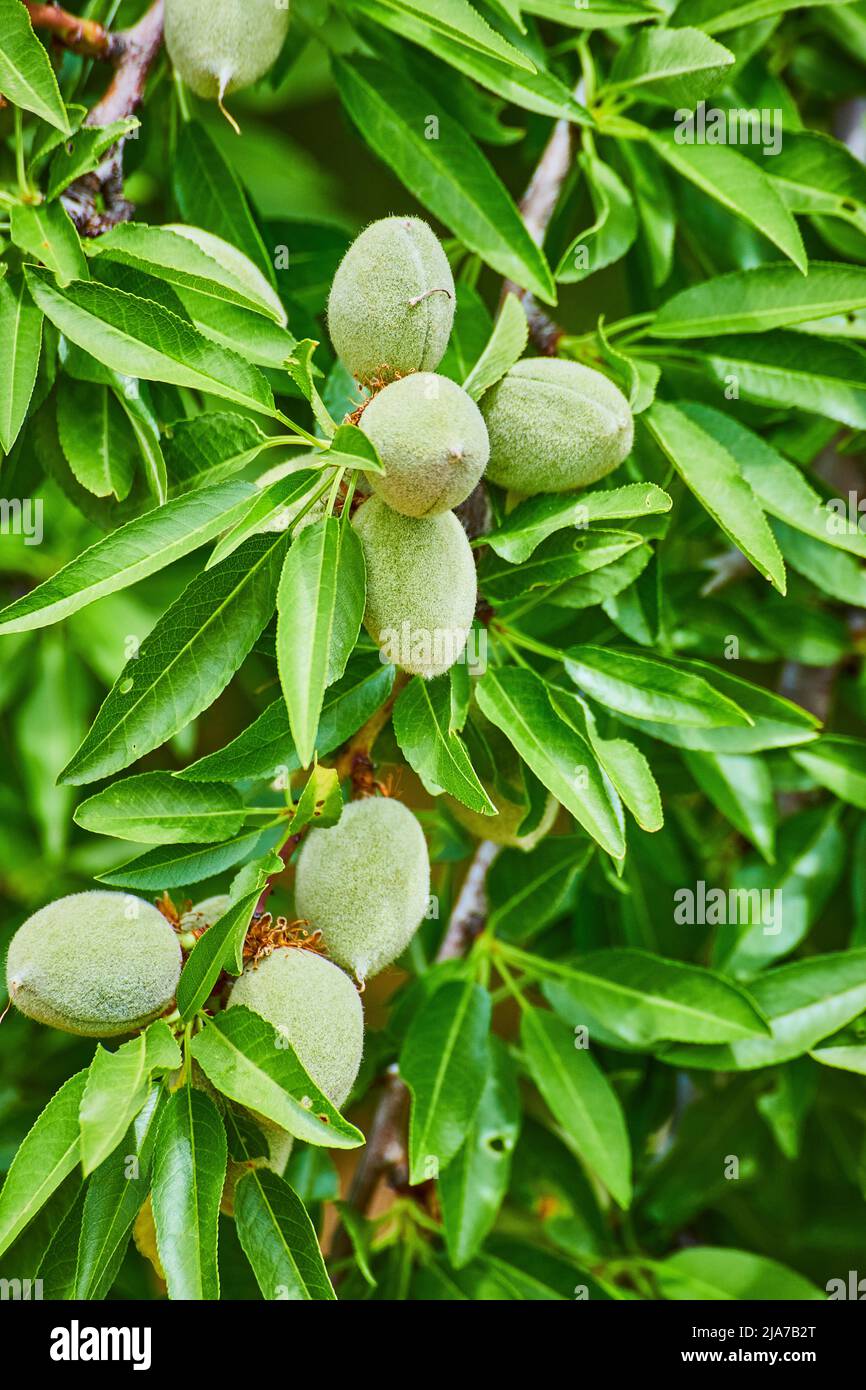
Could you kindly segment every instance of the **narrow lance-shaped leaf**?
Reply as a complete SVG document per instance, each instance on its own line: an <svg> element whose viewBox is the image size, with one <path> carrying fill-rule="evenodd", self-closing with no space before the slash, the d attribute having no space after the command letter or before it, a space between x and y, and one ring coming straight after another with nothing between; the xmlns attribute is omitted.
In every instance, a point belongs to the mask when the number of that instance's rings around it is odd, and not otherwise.
<svg viewBox="0 0 866 1390"><path fill-rule="evenodd" d="M41 350L43 315L31 298L24 280L19 274L0 279L0 447L8 454L16 440L26 417L35 384Z"/></svg>
<svg viewBox="0 0 866 1390"><path fill-rule="evenodd" d="M219 1296L219 1274L217 1262L218 1218L227 1163L227 1144L224 1126L214 1102L204 1092L186 1084L170 1096L163 1109L154 1153L152 1203L159 1256L172 1300L217 1300Z"/></svg>
<svg viewBox="0 0 866 1390"><path fill-rule="evenodd" d="M721 441L708 432L700 413L693 414L690 403L673 404L657 401L643 417L654 438L710 515L762 574L783 594L786 590L785 567L777 545L759 503L733 457Z"/></svg>
<svg viewBox="0 0 866 1390"><path fill-rule="evenodd" d="M211 784L202 785L176 779L168 772L152 772L116 781L78 806L75 815L76 823L93 832L148 844L171 844L219 841L239 833L247 816L241 795L233 788Z"/></svg>
<svg viewBox="0 0 866 1390"><path fill-rule="evenodd" d="M229 682L271 615L286 537L254 536L219 566L194 580L144 641L137 655L129 662L103 704L85 740L61 776L75 785L89 782L129 765L179 731L212 703Z"/></svg>
<svg viewBox="0 0 866 1390"><path fill-rule="evenodd" d="M303 1203L286 1181L266 1169L256 1169L242 1176L235 1189L234 1212L240 1242L249 1260L263 1297L267 1300L332 1300L336 1298L327 1272L313 1225Z"/></svg>
<svg viewBox="0 0 866 1390"><path fill-rule="evenodd" d="M433 96L393 69L369 59L335 60L333 66L340 94L353 121L376 152L395 171L406 187L490 266L536 294L545 303L555 303L555 289L547 262L527 231L508 192L474 141ZM417 114L422 109L438 119L439 139L428 141Z"/></svg>
<svg viewBox="0 0 866 1390"><path fill-rule="evenodd" d="M805 278L791 265L778 264L755 267L714 278L680 292L662 306L652 324L652 336L675 339L747 332L761 332L802 323L836 314L845 314L866 307L866 268L813 261Z"/></svg>
<svg viewBox="0 0 866 1390"><path fill-rule="evenodd" d="M68 1080L48 1103L19 1147L0 1192L0 1256L4 1253L79 1162L80 1151L79 1108L88 1075L86 1068Z"/></svg>
<svg viewBox="0 0 866 1390"><path fill-rule="evenodd" d="M74 281L64 288L58 286L49 272L28 266L26 273L28 288L39 307L64 336L111 369L126 376L164 382L213 394L270 417L276 414L271 390L261 373L242 358L205 338L189 323L151 299L143 299L118 288L89 281Z"/></svg>
<svg viewBox="0 0 866 1390"><path fill-rule="evenodd" d="M302 766L308 766L315 750L315 739L326 688L341 676L359 633L364 610L366 586L363 552L355 530L332 517L308 527L292 544L285 561L278 591L277 659L291 730Z"/></svg>
<svg viewBox="0 0 866 1390"><path fill-rule="evenodd" d="M163 507L130 521L86 550L42 584L0 612L0 633L21 632L46 626L68 616L101 597L127 587L203 545L231 523L256 495L253 485L242 482L220 484L171 501Z"/></svg>
<svg viewBox="0 0 866 1390"><path fill-rule="evenodd" d="M307 1073L287 1037L245 1006L237 1005L219 1015L193 1038L192 1053L214 1086L231 1099L257 1112L306 1142L331 1148L349 1149L363 1143L363 1135L342 1116Z"/></svg>
<svg viewBox="0 0 866 1390"><path fill-rule="evenodd" d="M440 986L415 1015L400 1054L400 1073L412 1095L409 1136L410 1183L416 1184L438 1176L456 1154L479 1105L490 1066L489 1031L491 1005L489 992L470 982L453 981Z"/></svg>
<svg viewBox="0 0 866 1390"><path fill-rule="evenodd" d="M77 1299L97 1300L105 1298L113 1285L128 1243L134 1222L149 1192L151 1164L162 1107L167 1098L161 1083L154 1086L119 1147L103 1161L88 1183L79 1238L77 1267L73 1295Z"/></svg>
<svg viewBox="0 0 866 1390"><path fill-rule="evenodd" d="M677 172L736 215L752 225L778 247L805 276L807 269L807 259L798 227L769 177L736 150L720 144L679 143L673 134L654 134L650 136L653 149Z"/></svg>
<svg viewBox="0 0 866 1390"><path fill-rule="evenodd" d="M393 710L394 734L409 764L422 780L427 791L434 796L446 791L476 812L493 816L496 809L476 774L463 741L451 724L451 690L449 678L447 674L428 682L416 676L400 694Z"/></svg>
<svg viewBox="0 0 866 1390"><path fill-rule="evenodd" d="M484 714L502 731L539 779L605 850L616 858L623 858L625 847L622 808L610 782L603 776L591 747L553 708L543 681L527 668L490 668L477 688L477 699Z"/></svg>
<svg viewBox="0 0 866 1390"><path fill-rule="evenodd" d="M517 296L509 292L504 300L491 337L482 354L463 383L463 387L473 399L477 400L503 377L523 354L528 337L528 323L524 308Z"/></svg>
<svg viewBox="0 0 866 1390"><path fill-rule="evenodd" d="M522 1014L521 1041L531 1075L554 1116L589 1169L607 1188L620 1206L627 1209L631 1201L631 1156L628 1134L621 1105L607 1077L585 1046L581 1046L573 1028L549 1012L528 1008Z"/></svg>
<svg viewBox="0 0 866 1390"><path fill-rule="evenodd" d="M150 1027L112 1053L98 1045L89 1072L80 1107L82 1169L85 1175L92 1173L115 1149L147 1100L152 1073L176 1069L182 1064L180 1050L164 1020L156 1020Z"/></svg>
<svg viewBox="0 0 866 1390"><path fill-rule="evenodd" d="M88 271L78 232L61 203L57 202L33 206L17 205L10 210L10 228L12 239L18 247L53 271L62 285L76 279L88 279Z"/></svg>
<svg viewBox="0 0 866 1390"><path fill-rule="evenodd" d="M70 132L69 120L46 49L34 34L27 8L18 0L0 0L0 31L3 35L3 43L0 49L0 89L8 101L37 115L67 136Z"/></svg>

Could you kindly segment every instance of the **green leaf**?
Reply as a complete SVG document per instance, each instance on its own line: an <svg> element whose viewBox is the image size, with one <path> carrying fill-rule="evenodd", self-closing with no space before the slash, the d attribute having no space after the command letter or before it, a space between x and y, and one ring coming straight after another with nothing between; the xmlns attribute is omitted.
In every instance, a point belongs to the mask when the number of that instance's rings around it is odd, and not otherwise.
<svg viewBox="0 0 866 1390"><path fill-rule="evenodd" d="M29 15L24 5L17 0L0 0L0 30L3 34L3 45L0 51L0 89L8 101L38 116L66 135L70 134L69 120L46 49L33 32Z"/></svg>
<svg viewBox="0 0 866 1390"><path fill-rule="evenodd" d="M72 280L88 278L88 271L79 235L60 201L36 206L16 205L10 211L10 232L13 242L28 255L33 256L56 275L61 285L68 284Z"/></svg>
<svg viewBox="0 0 866 1390"><path fill-rule="evenodd" d="M769 579L781 594L787 592L784 563L761 507L733 457L720 440L707 430L707 416L687 402L676 405L657 401L643 417L655 439L689 487L716 522L765 578Z"/></svg>
<svg viewBox="0 0 866 1390"><path fill-rule="evenodd" d="M733 1249L698 1245L675 1253L654 1267L662 1297L674 1300L721 1300L824 1301L826 1295L808 1280L774 1260L749 1252Z"/></svg>
<svg viewBox="0 0 866 1390"><path fill-rule="evenodd" d="M43 627L61 620L98 599L129 586L205 544L237 518L256 495L253 485L234 481L203 489L172 501L125 524L90 547L38 587L0 611L0 633L21 632Z"/></svg>
<svg viewBox="0 0 866 1390"><path fill-rule="evenodd" d="M309 766L316 748L316 736L326 688L342 675L360 631L366 596L365 566L361 544L354 529L331 517L306 528L291 546L285 560L278 591L277 655L279 672L292 735L302 766Z"/></svg>
<svg viewBox="0 0 866 1390"><path fill-rule="evenodd" d="M534 66L530 59L496 32L466 0L380 0L402 16L419 18L435 32L474 51L508 65L533 72Z"/></svg>
<svg viewBox="0 0 866 1390"><path fill-rule="evenodd" d="M224 748L205 756L177 775L197 781L233 781L254 777L283 778L302 767L291 734L285 701L281 697L269 705L257 719ZM351 660L343 677L326 691L315 742L317 754L324 757L346 741L389 697L394 683L395 669L389 662L383 664L377 653L360 655Z"/></svg>
<svg viewBox="0 0 866 1390"><path fill-rule="evenodd" d="M112 122L104 126L82 125L56 149L49 168L45 197L50 202L54 200L79 177L97 169L106 153L116 144L137 131L140 122L133 115Z"/></svg>
<svg viewBox="0 0 866 1390"><path fill-rule="evenodd" d="M161 1084L154 1086L119 1147L100 1165L88 1183L80 1231L75 1285L71 1295L77 1299L100 1300L107 1296L116 1278L137 1216L150 1191L150 1175L157 1130L166 1096Z"/></svg>
<svg viewBox="0 0 866 1390"><path fill-rule="evenodd" d="M463 388L476 401L505 375L523 354L528 338L528 323L522 302L510 291L504 300L490 339L481 355L463 383Z"/></svg>
<svg viewBox="0 0 866 1390"><path fill-rule="evenodd" d="M170 1300L216 1300L220 1297L217 1252L219 1210L227 1164L227 1144L224 1126L215 1103L203 1092L186 1085L168 1097L160 1119L153 1162L152 1202L159 1258L165 1274Z"/></svg>
<svg viewBox="0 0 866 1390"><path fill-rule="evenodd" d="M106 366L126 376L164 382L213 394L268 417L276 415L271 389L259 370L235 354L206 339L190 324L151 299L144 299L115 287L77 280L62 289L48 272L28 266L26 273L28 287L39 308L69 340L89 353Z"/></svg>
<svg viewBox="0 0 866 1390"><path fill-rule="evenodd" d="M404 1041L399 1060L400 1074L412 1094L409 1130L409 1180L413 1185L437 1177L458 1152L478 1108L490 1068L490 995L480 985L456 980L441 985L416 1012Z"/></svg>
<svg viewBox="0 0 866 1390"><path fill-rule="evenodd" d="M266 880L265 874L257 876L252 888L233 901L221 916L198 940L184 966L177 991L177 1008L186 1023L206 1004L223 970L240 975L243 963L243 946L255 908Z"/></svg>
<svg viewBox="0 0 866 1390"><path fill-rule="evenodd" d="M645 28L620 49L615 59L605 90L624 91L632 99L658 101L669 106L692 107L698 99L706 96L718 86L735 60L735 55L697 28L679 27L675 28Z"/></svg>
<svg viewBox="0 0 866 1390"><path fill-rule="evenodd" d="M559 1016L574 1025L587 1025L592 1036L594 1021L630 1046L647 1049L666 1039L708 1044L768 1036L769 1029L746 990L709 969L664 958L646 951L619 947L593 952L550 968L550 977L543 990ZM544 963L539 963L539 970L547 974Z"/></svg>
<svg viewBox="0 0 866 1390"><path fill-rule="evenodd" d="M305 1071L288 1039L257 1014L243 1006L237 1005L219 1015L192 1040L192 1053L213 1085L232 1100L257 1112L305 1142L330 1148L350 1149L364 1142L363 1135L340 1114Z"/></svg>
<svg viewBox="0 0 866 1390"><path fill-rule="evenodd" d="M238 414L214 411L175 422L163 442L164 451L171 482L172 494L214 484L234 475L256 459L263 449L273 446L274 437L265 435L256 421Z"/></svg>
<svg viewBox="0 0 866 1390"><path fill-rule="evenodd" d="M271 284L276 288L274 268L252 216L243 190L232 168L223 157L205 128L197 121L180 122L172 171L175 194L183 221L193 226L201 226L237 247L264 272Z"/></svg>
<svg viewBox="0 0 866 1390"><path fill-rule="evenodd" d="M563 495L541 494L523 501L492 531L483 537L484 544L490 545L503 559L515 564L524 562L547 537L567 527L585 528L592 522L648 516L671 510L672 500L668 494L652 483L634 483L615 488Z"/></svg>
<svg viewBox="0 0 866 1390"><path fill-rule="evenodd" d="M593 850L592 843L579 836L552 835L544 838L530 853L507 847L497 857L487 875L487 892L490 906L488 929L498 938L519 943L526 942L559 916L567 907L575 884L591 859Z"/></svg>
<svg viewBox="0 0 866 1390"><path fill-rule="evenodd" d="M542 64L536 47L532 55L535 72L509 66L446 36L422 21L408 10L400 12L393 9L383 0L351 0L350 11L372 20L378 25L392 30L471 78L481 86L519 107L549 117L584 124L591 124L589 113L573 96L566 85Z"/></svg>
<svg viewBox="0 0 866 1390"><path fill-rule="evenodd" d="M653 288L658 288L665 283L671 271L676 230L676 211L668 177L661 161L646 141L623 141L620 147L620 153L626 168L643 235L642 245L649 263Z"/></svg>
<svg viewBox="0 0 866 1390"><path fill-rule="evenodd" d="M494 1037L491 1041L491 1066L479 1104L463 1144L440 1178L438 1186L446 1243L451 1263L455 1268L462 1268L474 1258L494 1224L509 1183L512 1153L516 1143L520 1124L520 1101L515 1067L503 1043Z"/></svg>
<svg viewBox="0 0 866 1390"><path fill-rule="evenodd" d="M759 335L725 337L718 342L696 342L689 347L689 359L700 366L725 389L735 386L738 393L762 403L811 412L858 429L866 428L866 354L853 345L781 330Z"/></svg>
<svg viewBox="0 0 866 1390"><path fill-rule="evenodd" d="M409 764L421 779L427 791L434 796L447 792L479 814L495 815L497 809L484 789L473 767L464 743L452 722L450 678L446 675L430 681L417 677L412 679L397 699L393 713L394 735Z"/></svg>
<svg viewBox="0 0 866 1390"><path fill-rule="evenodd" d="M826 788L841 800L862 809L866 809L866 742L851 737L839 736L825 736L817 740L805 749L792 751L791 756L812 778L818 785Z"/></svg>
<svg viewBox="0 0 866 1390"><path fill-rule="evenodd" d="M669 1049L662 1054L663 1060L675 1066L708 1068L719 1071L751 1070L788 1061L812 1050L818 1042L844 1026L866 1009L866 949L855 949L845 952L812 956L765 972L750 985L751 997L771 1026L771 1037L747 1039L724 1046L703 1047L683 1045Z"/></svg>
<svg viewBox="0 0 866 1390"><path fill-rule="evenodd" d="M622 1108L608 1078L586 1049L577 1046L574 1031L563 1021L546 1011L526 1007L521 1016L521 1042L530 1074L570 1144L588 1168L604 1184L621 1208L629 1208L632 1194L630 1145Z"/></svg>
<svg viewBox="0 0 866 1390"><path fill-rule="evenodd" d="M180 1067L182 1060L180 1050L164 1020L157 1020L146 1030L111 1054L98 1044L87 1075L87 1083L80 1103L81 1157L83 1172L87 1177L114 1152L132 1123L147 1101L153 1072L174 1070Z"/></svg>
<svg viewBox="0 0 866 1390"><path fill-rule="evenodd" d="M773 524L773 530L787 564L823 593L836 600L857 607L866 607L866 573L853 555L843 553L831 546L777 520Z"/></svg>
<svg viewBox="0 0 866 1390"><path fill-rule="evenodd" d="M857 527L841 519L836 509L824 501L800 470L785 459L764 439L727 414L704 405L691 404L690 416L703 426L733 457L762 507L789 526L827 544L866 559L866 534Z"/></svg>
<svg viewBox="0 0 866 1390"><path fill-rule="evenodd" d="M785 254L805 276L808 264L801 237L795 221L770 178L738 151L725 145L678 143L674 133L649 132L652 147L674 170L735 215L756 228Z"/></svg>
<svg viewBox="0 0 866 1390"><path fill-rule="evenodd" d="M217 842L240 833L246 817L246 811L240 794L232 788L215 784L198 784L174 778L170 773L157 771L138 775L115 782L79 805L75 813L76 823L92 832L147 844L180 844Z"/></svg>
<svg viewBox="0 0 866 1390"><path fill-rule="evenodd" d="M92 254L101 255L108 253L113 260L130 265L178 287L189 289L218 303L229 303L263 315L284 327L285 316L279 314L273 301L255 293L248 281L243 281L204 250L193 240L169 227L157 227L135 223L123 223L102 234L92 245ZM259 268L250 265L251 273Z"/></svg>
<svg viewBox="0 0 866 1390"><path fill-rule="evenodd" d="M234 1211L240 1243L249 1260L264 1300L335 1300L336 1296L327 1273L313 1225L303 1203L286 1181L268 1170L255 1169L241 1176L235 1188Z"/></svg>
<svg viewBox="0 0 866 1390"><path fill-rule="evenodd" d="M147 386L135 378L113 374L117 379L113 387L115 396L125 413L136 440L144 468L144 473L149 492L160 505L166 501L168 493L167 469L162 451L159 425L146 398Z"/></svg>
<svg viewBox="0 0 866 1390"><path fill-rule="evenodd" d="M231 840L221 844L159 846L148 851L118 868L96 876L98 881L108 885L160 891L195 884L255 857L261 840L263 849L268 837L275 833L255 827Z"/></svg>
<svg viewBox="0 0 866 1390"><path fill-rule="evenodd" d="M0 279L0 448L7 453L12 449L27 415L38 369L41 350L43 314L32 301L23 278L17 274Z"/></svg>
<svg viewBox="0 0 866 1390"><path fill-rule="evenodd" d="M701 728L750 724L752 720L734 701L718 691L700 674L689 672L669 662L615 648L585 645L571 649L565 656L565 670L573 682L603 707L634 718L666 722Z"/></svg>
<svg viewBox="0 0 866 1390"><path fill-rule="evenodd" d="M772 779L765 761L757 756L715 754L705 751L685 750L683 757L698 786L716 807L740 833L749 838L769 863L773 863L777 815Z"/></svg>
<svg viewBox="0 0 866 1390"><path fill-rule="evenodd" d="M325 768L315 763L295 805L289 826L290 834L296 834L307 826L314 825L324 828L336 825L343 811L343 801L338 772L335 768Z"/></svg>
<svg viewBox="0 0 866 1390"><path fill-rule="evenodd" d="M131 490L138 453L136 442L130 431L124 412L107 386L80 382L64 375L59 382L57 396L57 423L60 442L71 470L81 485L98 497L126 498Z"/></svg>
<svg viewBox="0 0 866 1390"><path fill-rule="evenodd" d="M98 779L129 765L166 741L212 704L238 669L272 613L286 537L254 536L217 567L194 579L158 623L126 666L102 705L85 740L61 775L63 780L77 785Z"/></svg>
<svg viewBox="0 0 866 1390"><path fill-rule="evenodd" d="M720 334L759 332L785 327L836 314L844 314L866 307L866 267L810 261L808 276L804 278L794 267L782 264L760 266L720 276L680 292L662 306L652 325L652 336L663 338L686 338Z"/></svg>
<svg viewBox="0 0 866 1390"><path fill-rule="evenodd" d="M644 545L643 537L635 532L582 528L572 534L559 533L542 542L522 564L514 566L495 555L485 554L478 568L479 586L482 593L495 606L504 604L540 587L562 584L615 563L632 551Z"/></svg>
<svg viewBox="0 0 866 1390"><path fill-rule="evenodd" d="M563 283L574 283L583 281L596 272L620 260L634 243L637 233L637 218L630 192L615 170L588 151L582 151L578 157L580 167L586 179L595 218L591 226L578 234L563 253L555 273L556 280Z"/></svg>
<svg viewBox="0 0 866 1390"><path fill-rule="evenodd" d="M335 430L327 454L323 456L328 463L342 467L360 468L367 472L385 473L374 444L357 425L343 424Z"/></svg>
<svg viewBox="0 0 866 1390"><path fill-rule="evenodd" d="M364 57L350 63L335 58L334 72L340 94L349 114L371 147L394 171L408 190L490 266L550 305L556 301L555 287L544 255L531 238L507 190L474 141L434 97L398 72ZM438 119L438 140L425 139L425 122L433 114Z"/></svg>
<svg viewBox="0 0 866 1390"><path fill-rule="evenodd" d="M527 668L489 668L477 688L477 698L482 711L506 736L537 777L605 850L616 858L622 858L626 850L622 811L617 795L603 777L591 747L554 709L543 681Z"/></svg>
<svg viewBox="0 0 866 1390"><path fill-rule="evenodd" d="M706 33L723 31L779 15L787 11L837 3L837 0L683 0L677 11L677 22L699 25Z"/></svg>
<svg viewBox="0 0 866 1390"><path fill-rule="evenodd" d="M558 23L580 29L603 29L627 25L651 19L658 20L659 7L650 0L643 4L640 0L593 0L593 4L575 6L572 0L522 0L520 11L553 20Z"/></svg>
<svg viewBox="0 0 866 1390"><path fill-rule="evenodd" d="M598 732L593 714L588 704L577 693L550 688L551 702L556 712L578 732L590 744L603 771L609 778L619 796L643 829L651 833L663 828L664 818L659 790L646 758L634 744L623 738L605 739Z"/></svg>
<svg viewBox="0 0 866 1390"><path fill-rule="evenodd" d="M794 949L806 936L823 911L842 875L846 851L846 838L838 824L839 804L807 809L784 820L779 830L776 860L771 868L751 857L739 864L732 875L724 920L728 928L717 932L713 950L713 961L732 974L746 977Z"/></svg>
<svg viewBox="0 0 866 1390"><path fill-rule="evenodd" d="M226 557L251 535L257 532L285 530L290 528L293 505L305 496L317 481L321 481L321 475L316 469L304 469L268 485L261 490L247 511L234 527L223 535L209 557L206 568L210 569Z"/></svg>
<svg viewBox="0 0 866 1390"><path fill-rule="evenodd" d="M709 663L668 658L668 664L671 668L672 685L677 672L686 678L694 674L711 682L716 694L734 703L746 717L748 724L728 727L698 727L685 722L665 723L636 718L620 711L620 717L651 736L676 747L699 749L718 754L746 754L808 742L814 739L820 723L812 714L792 702Z"/></svg>
<svg viewBox="0 0 866 1390"><path fill-rule="evenodd" d="M78 1166L80 1155L79 1109L88 1075L86 1068L69 1079L50 1100L20 1145L10 1167L0 1194L0 1256L4 1253L65 1179Z"/></svg>

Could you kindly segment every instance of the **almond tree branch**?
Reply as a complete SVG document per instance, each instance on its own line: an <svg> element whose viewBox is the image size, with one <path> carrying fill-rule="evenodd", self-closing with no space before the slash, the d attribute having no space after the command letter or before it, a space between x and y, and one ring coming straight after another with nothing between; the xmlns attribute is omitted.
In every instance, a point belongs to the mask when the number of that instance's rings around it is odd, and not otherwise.
<svg viewBox="0 0 866 1390"><path fill-rule="evenodd" d="M102 60L114 58L118 50L119 36L112 35L98 22L71 14L54 4L36 3L25 0L32 26L36 29L47 29L63 46L80 55Z"/></svg>
<svg viewBox="0 0 866 1390"><path fill-rule="evenodd" d="M571 164L572 152L572 124L565 119L559 119L556 123L519 206L526 227L536 244L541 246ZM503 285L503 297L510 291L520 299L526 312L531 340L543 355L555 356L564 331L538 304L533 295L509 280Z"/></svg>
<svg viewBox="0 0 866 1390"><path fill-rule="evenodd" d="M115 72L104 95L88 114L85 124L90 127L103 127L132 114L142 99L149 71L161 47L163 35L164 0L155 1L136 25L111 37L109 55L115 64ZM96 170L75 181L63 194L63 203L80 233L91 238L131 217L134 210L123 194L123 143L121 139L112 149L103 164Z"/></svg>
<svg viewBox="0 0 866 1390"><path fill-rule="evenodd" d="M407 1167L406 1140L409 1093L394 1064L388 1070L383 1091L379 1100L362 1154L354 1174L347 1201L360 1212L366 1211L382 1178L389 1177L397 1187L405 1183ZM486 874L500 847L486 840L479 843L452 912L447 930L436 956L437 963L465 955L483 927L487 916ZM333 1242L331 1254L335 1262L349 1254L350 1244L346 1231L342 1227Z"/></svg>

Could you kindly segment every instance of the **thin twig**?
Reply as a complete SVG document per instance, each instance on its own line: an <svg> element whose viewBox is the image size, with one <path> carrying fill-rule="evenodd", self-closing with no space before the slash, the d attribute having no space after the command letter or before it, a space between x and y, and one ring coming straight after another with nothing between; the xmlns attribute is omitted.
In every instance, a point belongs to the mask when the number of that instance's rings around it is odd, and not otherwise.
<svg viewBox="0 0 866 1390"><path fill-rule="evenodd" d="M104 95L88 114L85 124L90 127L103 127L132 114L142 100L149 71L161 47L163 35L164 0L155 1L136 26L112 36L111 58L115 63L114 75ZM132 216L134 209L125 197L123 187L123 140L119 140L113 147L99 168L75 181L63 194L63 202L78 230L83 236L94 237Z"/></svg>
<svg viewBox="0 0 866 1390"><path fill-rule="evenodd" d="M556 123L520 204L520 211L527 229L537 245L541 246L571 165L572 151L572 127L569 121L560 118ZM537 302L528 291L508 280L503 287L503 298L510 291L521 300L527 316L530 336L534 344L543 355L555 356L564 331Z"/></svg>
<svg viewBox="0 0 866 1390"><path fill-rule="evenodd" d="M365 1146L354 1174L348 1197L349 1203L361 1212L367 1211L381 1179L388 1177L397 1185L402 1181L407 1165L406 1138L409 1092L394 1063L388 1070L383 1091L376 1108ZM437 963L464 955L483 927L487 917L486 874L500 847L486 840L479 843L451 914L448 928L436 956ZM332 1258L336 1263L348 1253L349 1241L344 1228L338 1232L332 1247Z"/></svg>
<svg viewBox="0 0 866 1390"><path fill-rule="evenodd" d="M112 59L119 50L119 35L112 35L97 21L76 16L53 4L35 3L24 0L33 28L48 30L59 43L79 55L102 60Z"/></svg>

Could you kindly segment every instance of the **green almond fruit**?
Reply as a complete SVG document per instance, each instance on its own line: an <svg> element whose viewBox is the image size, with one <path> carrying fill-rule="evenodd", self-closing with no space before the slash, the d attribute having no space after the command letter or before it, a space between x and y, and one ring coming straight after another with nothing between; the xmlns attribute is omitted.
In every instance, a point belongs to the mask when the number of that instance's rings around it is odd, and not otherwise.
<svg viewBox="0 0 866 1390"><path fill-rule="evenodd" d="M572 490L596 482L617 467L631 451L633 440L633 418L627 401L615 385L600 373L575 362L547 357L521 360L481 400L481 410L487 425L491 452L486 476L495 483L524 495Z"/></svg>
<svg viewBox="0 0 866 1390"><path fill-rule="evenodd" d="M359 508L352 522L361 540L366 563L367 599L363 624L381 650L383 658L411 673L430 678L448 670L463 653L474 616L477 599L477 583L473 554L462 526L451 511L424 518L410 518L388 507L379 497L372 497Z"/></svg>
<svg viewBox="0 0 866 1390"><path fill-rule="evenodd" d="M372 489L390 508L410 517L424 517L451 510L465 500L481 478L489 458L488 432L481 411L469 395L452 380L431 372L417 372L392 383L375 395L360 418L360 427L374 443L386 472L369 476Z"/></svg>
<svg viewBox="0 0 866 1390"><path fill-rule="evenodd" d="M274 0L209 0L205 6L201 0L165 0L165 43L173 65L184 82L196 94L206 99L220 100L232 91L252 85L272 67L282 48L289 28L289 7Z"/></svg>
<svg viewBox="0 0 866 1390"><path fill-rule="evenodd" d="M118 1035L137 1030L165 1012L174 999L181 970L181 948L174 928L153 905L133 895L99 890L66 896L37 911L18 929L10 944L6 969L8 992L13 1003L26 1016L72 1034L97 1037Z"/></svg>
<svg viewBox="0 0 866 1390"><path fill-rule="evenodd" d="M391 217L372 223L353 242L336 272L328 302L328 326L334 349L350 373L364 384L387 381L415 372L435 370L444 355L452 327L455 307L455 290L453 276L443 248L429 226L420 219Z"/></svg>
<svg viewBox="0 0 866 1390"><path fill-rule="evenodd" d="M419 821L403 803L388 797L375 796L348 804L334 828L313 830L305 839L297 864L295 897L297 914L321 932L331 958L362 980L370 978L398 957L410 941L426 913L430 889L430 867L426 843Z"/></svg>

